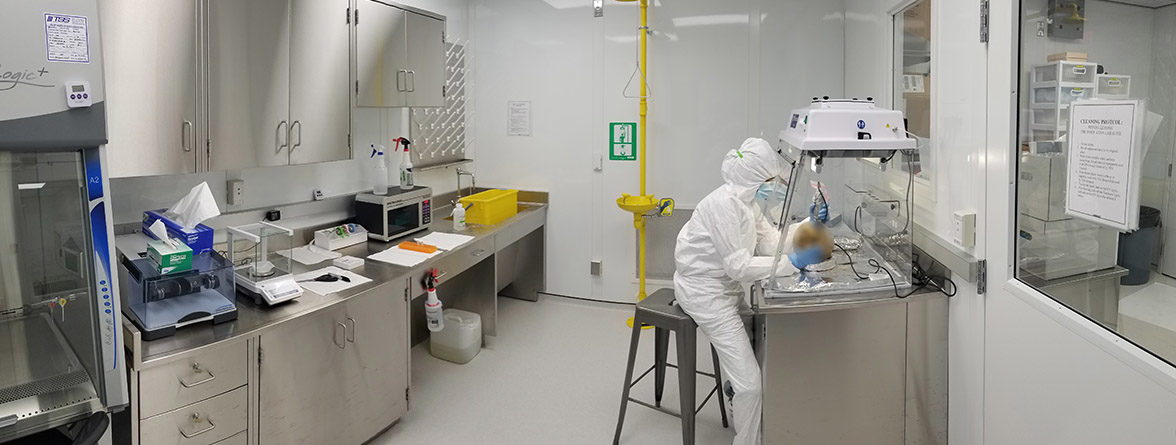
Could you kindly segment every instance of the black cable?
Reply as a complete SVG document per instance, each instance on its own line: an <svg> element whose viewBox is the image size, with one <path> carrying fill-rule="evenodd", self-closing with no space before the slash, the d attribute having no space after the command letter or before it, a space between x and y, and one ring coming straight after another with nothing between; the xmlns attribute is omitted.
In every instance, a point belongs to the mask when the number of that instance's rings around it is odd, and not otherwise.
<svg viewBox="0 0 1176 445"><path fill-rule="evenodd" d="M848 250L839 244L835 243L834 245L840 249L846 256L852 271L858 279L867 279L870 277L867 275L863 275L856 270L852 257L849 253Z"/></svg>

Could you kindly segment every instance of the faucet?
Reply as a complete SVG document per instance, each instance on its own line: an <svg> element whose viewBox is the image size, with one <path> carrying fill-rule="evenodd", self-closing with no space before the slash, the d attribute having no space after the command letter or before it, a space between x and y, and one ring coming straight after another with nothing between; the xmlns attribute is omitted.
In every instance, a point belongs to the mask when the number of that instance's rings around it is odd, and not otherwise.
<svg viewBox="0 0 1176 445"><path fill-rule="evenodd" d="M470 176L470 181L469 194L472 195L476 188L476 181L474 173L470 171L464 169L460 167L456 167L457 183L457 198L462 198L462 192L461 181L462 176Z"/></svg>

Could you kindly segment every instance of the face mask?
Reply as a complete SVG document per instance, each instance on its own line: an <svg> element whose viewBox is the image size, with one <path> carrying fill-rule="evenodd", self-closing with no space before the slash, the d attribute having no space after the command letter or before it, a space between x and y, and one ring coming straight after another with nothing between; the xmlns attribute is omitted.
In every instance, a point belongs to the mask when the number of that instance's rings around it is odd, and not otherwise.
<svg viewBox="0 0 1176 445"><path fill-rule="evenodd" d="M787 192L787 186L774 182L766 182L760 185L756 192L756 198L763 201L773 200L781 202L785 200Z"/></svg>

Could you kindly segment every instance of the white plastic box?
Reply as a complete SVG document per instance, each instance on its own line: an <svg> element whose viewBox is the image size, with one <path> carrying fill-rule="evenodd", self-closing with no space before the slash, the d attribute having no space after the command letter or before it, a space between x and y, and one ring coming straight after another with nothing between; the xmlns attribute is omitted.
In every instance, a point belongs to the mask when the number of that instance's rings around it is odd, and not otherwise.
<svg viewBox="0 0 1176 445"><path fill-rule="evenodd" d="M446 309L443 314L444 328L440 331L431 333L430 340L430 353L435 357L458 364L465 364L472 360L480 351L482 344L482 324L479 314L456 309Z"/></svg>
<svg viewBox="0 0 1176 445"><path fill-rule="evenodd" d="M1031 104L1036 107L1051 107L1068 106L1073 102L1080 99L1084 99L1092 97L1093 89L1084 87L1038 87L1034 86L1032 90Z"/></svg>
<svg viewBox="0 0 1176 445"><path fill-rule="evenodd" d="M1036 83L1056 82L1067 83L1076 83L1089 84L1093 83L1098 70L1098 64L1096 63L1073 61L1057 61L1052 63L1044 65L1039 65L1034 67L1031 82Z"/></svg>
<svg viewBox="0 0 1176 445"><path fill-rule="evenodd" d="M1114 99L1122 99L1129 98L1130 94L1130 90L1131 76L1125 75L1098 75L1095 90L1095 97Z"/></svg>

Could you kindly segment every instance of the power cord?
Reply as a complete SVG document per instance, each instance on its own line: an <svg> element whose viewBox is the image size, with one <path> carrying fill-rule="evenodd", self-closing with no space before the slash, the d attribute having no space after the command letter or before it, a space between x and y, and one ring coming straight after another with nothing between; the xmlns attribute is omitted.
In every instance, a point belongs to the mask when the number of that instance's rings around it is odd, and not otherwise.
<svg viewBox="0 0 1176 445"><path fill-rule="evenodd" d="M950 278L943 276L930 276L918 263L918 255L914 255L912 262L912 283L915 287L905 294L901 294L897 287L897 282L894 276L887 268L883 267L877 259L873 258L868 259L867 263L876 269L871 273L885 272L891 281L894 292L896 298L904 299L929 286L933 287L940 292L949 297L954 297L958 289L955 283ZM864 280L871 278L856 270L852 256L847 249L839 244L833 244L845 254L849 263L851 270L858 279ZM936 283L936 279L943 281L945 285L950 284L950 291Z"/></svg>

